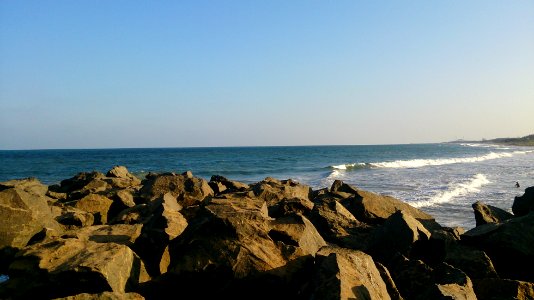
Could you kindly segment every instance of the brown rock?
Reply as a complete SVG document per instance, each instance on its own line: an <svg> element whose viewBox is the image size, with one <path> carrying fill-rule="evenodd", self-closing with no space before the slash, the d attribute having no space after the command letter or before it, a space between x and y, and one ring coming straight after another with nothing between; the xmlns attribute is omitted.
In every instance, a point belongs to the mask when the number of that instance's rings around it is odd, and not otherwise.
<svg viewBox="0 0 534 300"><path fill-rule="evenodd" d="M133 185L139 185L142 181L136 177L129 172L126 167L122 166L116 166L106 173L107 177L118 178L126 179L130 181L132 186Z"/></svg>
<svg viewBox="0 0 534 300"><path fill-rule="evenodd" d="M296 214L308 215L313 208L314 203L307 199L297 198L290 199L283 199L275 203L268 207L269 215L274 218L282 217L287 215Z"/></svg>
<svg viewBox="0 0 534 300"><path fill-rule="evenodd" d="M397 288L395 283L392 278L388 269L383 265L378 262L375 262L376 267L378 270L386 286L388 292L392 300L403 300L403 298Z"/></svg>
<svg viewBox="0 0 534 300"><path fill-rule="evenodd" d="M392 258L399 253L404 255L408 255L414 244L419 241L426 241L430 238L431 234L422 224L409 214L402 211L398 211L390 216L383 225L377 228L373 234L370 244L370 251L377 260L385 262Z"/></svg>
<svg viewBox="0 0 534 300"><path fill-rule="evenodd" d="M368 239L371 229L368 225L360 222L342 205L338 202L336 198L330 195L324 195L314 199L315 204L310 214L310 220L327 241L333 243L349 248L363 250L367 248Z"/></svg>
<svg viewBox="0 0 534 300"><path fill-rule="evenodd" d="M471 278L474 280L484 278L497 278L498 276L490 259L485 252L474 248L461 245L457 245L451 248L447 253L445 258L445 262L455 267L460 269L464 272Z"/></svg>
<svg viewBox="0 0 534 300"><path fill-rule="evenodd" d="M485 204L479 201L478 201L472 205L475 214L476 226L477 226L489 223L500 223L513 217L513 215L504 210L497 207Z"/></svg>
<svg viewBox="0 0 534 300"><path fill-rule="evenodd" d="M335 180L332 185L330 189L331 192L340 192L350 194L356 194L358 193L358 189L352 186L347 184L340 180Z"/></svg>
<svg viewBox="0 0 534 300"><path fill-rule="evenodd" d="M128 225L126 224L117 224L113 225L98 225L86 227L79 229L66 232L65 235L83 241L90 241L100 243L114 243L124 245L129 247L135 250L135 243L140 236L142 231L143 225L139 224Z"/></svg>
<svg viewBox="0 0 534 300"><path fill-rule="evenodd" d="M71 205L76 208L93 214L94 218L94 224L107 224L108 214L113 201L106 197L101 195L95 194L88 194L88 195L78 200L73 201L66 204Z"/></svg>
<svg viewBox="0 0 534 300"><path fill-rule="evenodd" d="M37 179L32 177L33 178L18 179L2 182L0 182L0 191L7 189L14 188L21 190L33 195L39 195L44 196L48 190L48 186L44 185Z"/></svg>
<svg viewBox="0 0 534 300"><path fill-rule="evenodd" d="M55 218L59 223L65 226L69 229L72 229L76 227L83 227L90 226L94 224L94 218L93 214L84 210L78 209L74 207L64 206L60 215Z"/></svg>
<svg viewBox="0 0 534 300"><path fill-rule="evenodd" d="M47 198L44 194L45 190L35 190L35 184L30 187L25 187L25 190L17 188L8 188L0 191L0 249L6 247L11 247L20 248L25 246L33 236L41 231L46 227L60 231L62 230L60 225L54 219L50 208L47 202ZM43 194L33 194L34 191Z"/></svg>
<svg viewBox="0 0 534 300"><path fill-rule="evenodd" d="M297 198L306 200L310 200L310 198L312 191L311 187L299 183L290 179L286 180L279 180L272 178L268 177L262 181L255 184L251 185L251 187L256 197L266 201L268 206L273 206L278 202L284 199L290 199Z"/></svg>
<svg viewBox="0 0 534 300"><path fill-rule="evenodd" d="M314 272L312 299L391 299L388 293L387 288L372 258L364 252L342 248L326 247L318 252L316 256L316 271Z"/></svg>
<svg viewBox="0 0 534 300"><path fill-rule="evenodd" d="M114 243L100 243L75 239L57 239L52 241L33 245L25 248L17 254L9 270L10 278L4 291L18 298L24 298L37 295L44 298L62 297L82 293L100 293L106 291L122 293L142 282L149 280L143 265L135 253L126 246Z"/></svg>
<svg viewBox="0 0 534 300"><path fill-rule="evenodd" d="M270 228L266 205L264 201L254 199L240 198L238 199L212 199L197 215L182 234L172 242L169 249L171 260L170 272L177 273L203 272L205 270L212 272L228 272L228 276L242 278L257 273L282 267L287 263L280 249L268 234Z"/></svg>
<svg viewBox="0 0 534 300"><path fill-rule="evenodd" d="M358 190L353 197L341 200L339 201L359 220L371 224L381 224L398 210L402 210L416 219L424 225L429 230L442 227L435 222L433 217L420 210L413 207L406 203L392 197L379 195L368 191Z"/></svg>
<svg viewBox="0 0 534 300"><path fill-rule="evenodd" d="M301 215L294 214L279 218L270 222L271 228L268 233L272 240L278 243L283 250L283 253L287 260L292 260L301 256L310 255L314 256L315 254L321 247L326 246L326 243L314 226L307 218Z"/></svg>
<svg viewBox="0 0 534 300"><path fill-rule="evenodd" d="M199 178L190 178L185 175L166 174L162 174L146 180L142 188L140 189L139 194L146 199L153 200L162 197L164 194L169 193L178 199L178 203L184 207L199 204L215 194L206 180Z"/></svg>

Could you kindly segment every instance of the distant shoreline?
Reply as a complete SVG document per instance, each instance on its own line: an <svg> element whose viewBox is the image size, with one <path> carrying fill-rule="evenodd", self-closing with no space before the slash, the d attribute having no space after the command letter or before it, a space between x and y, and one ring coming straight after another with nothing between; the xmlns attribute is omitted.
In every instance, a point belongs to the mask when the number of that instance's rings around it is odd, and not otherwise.
<svg viewBox="0 0 534 300"><path fill-rule="evenodd" d="M499 138L488 140L473 141L467 140L457 140L449 142L450 143L474 143L497 144L503 145L522 146L534 146L534 134L533 134L518 138Z"/></svg>

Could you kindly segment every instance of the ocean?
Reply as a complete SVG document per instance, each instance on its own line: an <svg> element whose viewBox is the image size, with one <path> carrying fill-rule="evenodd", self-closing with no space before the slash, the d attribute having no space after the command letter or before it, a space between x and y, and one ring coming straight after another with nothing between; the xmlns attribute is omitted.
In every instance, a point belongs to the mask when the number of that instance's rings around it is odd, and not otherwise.
<svg viewBox="0 0 534 300"><path fill-rule="evenodd" d="M95 171L106 172L116 165L124 165L134 174L143 179L148 172L173 172L180 173L189 170L196 176L209 180L212 175L221 175L230 179L250 183L260 181L266 177L281 179L292 179L316 189L329 187L336 178L362 189L385 195L389 195L404 201L434 216L437 222L444 226L459 226L469 229L475 226L474 214L471 206L476 200L510 211L515 196L521 196L527 186L534 186L534 148L483 144L438 143L434 144L327 146L178 148L43 150L0 150L0 181L20 178L35 177L45 184L54 184L83 171ZM520 183L520 188L515 187L516 181Z"/></svg>

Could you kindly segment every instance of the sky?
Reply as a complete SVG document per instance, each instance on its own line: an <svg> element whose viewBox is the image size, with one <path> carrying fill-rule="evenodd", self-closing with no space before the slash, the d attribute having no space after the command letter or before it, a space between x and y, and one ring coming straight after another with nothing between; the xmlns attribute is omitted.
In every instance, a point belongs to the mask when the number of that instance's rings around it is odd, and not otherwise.
<svg viewBox="0 0 534 300"><path fill-rule="evenodd" d="M458 139L476 140L503 137L518 137L534 133L534 1L463 1L458 0L442 1L280 1L119 1L24 1L0 0L0 149L111 148L156 147L394 144L443 142Z"/></svg>

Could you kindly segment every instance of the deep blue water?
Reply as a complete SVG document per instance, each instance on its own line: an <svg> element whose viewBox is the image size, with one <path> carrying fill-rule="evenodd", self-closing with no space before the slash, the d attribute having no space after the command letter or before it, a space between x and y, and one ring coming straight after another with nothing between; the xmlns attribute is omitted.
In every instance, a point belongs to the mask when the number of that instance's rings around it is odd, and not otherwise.
<svg viewBox="0 0 534 300"><path fill-rule="evenodd" d="M194 175L208 179L214 174L249 183L259 181L269 176L280 179L291 178L311 186L315 189L330 186L334 179L338 179L370 191L393 196L410 203L432 214L442 225L453 226L474 227L474 220L471 204L478 200L509 210L516 195L521 195L525 187L534 185L534 148L506 147L493 145L459 144L442 143L438 144L336 146L258 147L186 148L108 149L66 150L22 150L0 151L0 181L18 178L35 177L47 184L53 184L83 171L98 171L105 172L116 165L123 165L142 179L148 172L183 172L190 169ZM514 187L515 180L523 186L518 189Z"/></svg>

